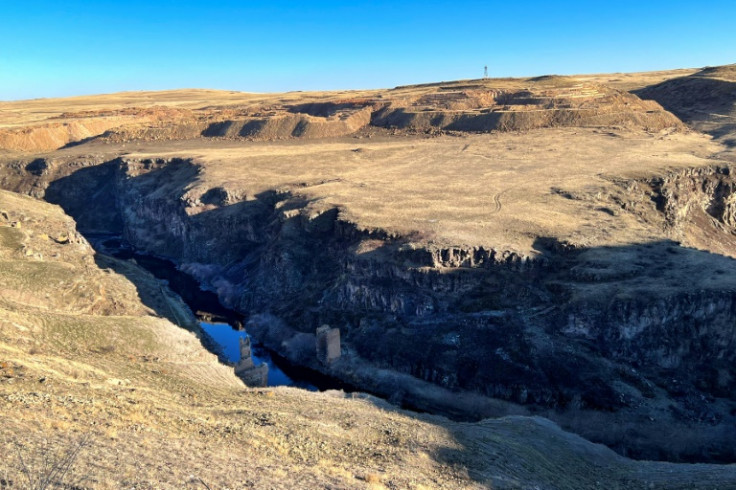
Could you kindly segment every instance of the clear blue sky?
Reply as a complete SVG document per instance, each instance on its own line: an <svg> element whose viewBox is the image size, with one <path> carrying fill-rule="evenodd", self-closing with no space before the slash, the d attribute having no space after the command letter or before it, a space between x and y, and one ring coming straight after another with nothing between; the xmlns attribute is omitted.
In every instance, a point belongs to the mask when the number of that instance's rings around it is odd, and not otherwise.
<svg viewBox="0 0 736 490"><path fill-rule="evenodd" d="M336 1L258 2L221 0L201 1L92 1L0 0L0 100L140 90L194 87L262 91L392 87L401 84L480 77L487 63L491 76L512 76L649 70L736 63L736 0L682 1L678 0L566 1L383 1L340 2Z"/></svg>

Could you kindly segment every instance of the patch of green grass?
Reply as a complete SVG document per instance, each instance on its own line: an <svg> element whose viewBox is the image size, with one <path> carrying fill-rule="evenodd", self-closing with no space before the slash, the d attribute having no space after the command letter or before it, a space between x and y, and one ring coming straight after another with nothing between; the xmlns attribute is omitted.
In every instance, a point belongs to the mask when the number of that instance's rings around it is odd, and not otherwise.
<svg viewBox="0 0 736 490"><path fill-rule="evenodd" d="M42 291L46 289L57 289L60 282L64 281L71 282L78 274L71 265L57 262L13 261L0 261L0 284L19 290L29 289L35 291Z"/></svg>
<svg viewBox="0 0 736 490"><path fill-rule="evenodd" d="M23 235L22 231L15 228L6 227L2 226L4 227L0 227L0 248L6 248L13 251L18 249L21 246L22 242Z"/></svg>
<svg viewBox="0 0 736 490"><path fill-rule="evenodd" d="M158 351L156 338L145 318L120 317L74 316L56 315L54 319L46 323L46 333L49 340L70 350L109 355L137 355Z"/></svg>

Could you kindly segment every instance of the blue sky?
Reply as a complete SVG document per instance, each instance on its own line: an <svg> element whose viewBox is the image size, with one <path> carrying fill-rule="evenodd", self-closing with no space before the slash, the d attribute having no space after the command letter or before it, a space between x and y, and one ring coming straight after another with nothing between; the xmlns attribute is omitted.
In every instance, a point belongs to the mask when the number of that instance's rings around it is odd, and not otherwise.
<svg viewBox="0 0 736 490"><path fill-rule="evenodd" d="M0 0L0 100L190 87L256 91L273 91L391 87L402 84L480 77L486 64L492 77L650 70L736 63L736 0L702 2L673 0L520 2L468 1L395 1L349 2L323 1L300 2L196 1L22 1Z"/></svg>

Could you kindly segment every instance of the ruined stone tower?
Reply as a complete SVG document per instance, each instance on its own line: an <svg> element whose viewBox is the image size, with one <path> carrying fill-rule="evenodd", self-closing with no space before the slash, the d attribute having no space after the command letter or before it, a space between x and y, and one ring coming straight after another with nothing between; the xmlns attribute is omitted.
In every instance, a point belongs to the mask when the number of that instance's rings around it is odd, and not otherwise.
<svg viewBox="0 0 736 490"><path fill-rule="evenodd" d="M329 363L339 358L341 354L340 337L340 332L338 328L330 328L329 325L323 325L316 330L316 341L317 356L318 360L323 363Z"/></svg>
<svg viewBox="0 0 736 490"><path fill-rule="evenodd" d="M255 365L252 357L250 337L240 338L240 350L241 358L235 367L235 374L242 379L247 386L258 387L267 386L268 378L268 364L264 363L258 366Z"/></svg>

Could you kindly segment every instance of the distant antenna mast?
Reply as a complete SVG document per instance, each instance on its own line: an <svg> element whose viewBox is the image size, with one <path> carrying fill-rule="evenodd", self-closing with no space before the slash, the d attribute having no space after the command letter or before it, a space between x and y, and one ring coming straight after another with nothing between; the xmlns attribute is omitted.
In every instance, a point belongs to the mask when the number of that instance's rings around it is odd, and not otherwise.
<svg viewBox="0 0 736 490"><path fill-rule="evenodd" d="M488 78L488 66L486 66L488 65L484 66L484 78Z"/></svg>

